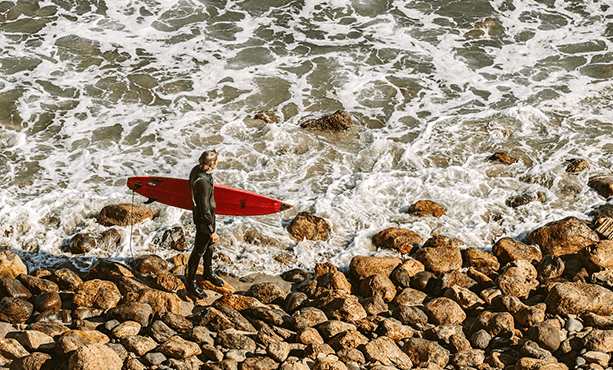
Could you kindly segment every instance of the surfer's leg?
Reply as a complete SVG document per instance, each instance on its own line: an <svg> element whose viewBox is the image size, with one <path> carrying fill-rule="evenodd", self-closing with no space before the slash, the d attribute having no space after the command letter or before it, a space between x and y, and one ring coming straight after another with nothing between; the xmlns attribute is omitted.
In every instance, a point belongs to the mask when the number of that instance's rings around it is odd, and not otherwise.
<svg viewBox="0 0 613 370"><path fill-rule="evenodd" d="M207 233L203 231L201 226L197 224L197 228L194 247L188 261L186 280L187 291L201 299L206 298L207 296L203 289L197 286L196 281L196 274L200 260L204 255L210 240Z"/></svg>
<svg viewBox="0 0 613 370"><path fill-rule="evenodd" d="M215 243L210 242L207 247L203 257L203 264L204 272L203 277L210 282L215 285L221 287L225 285L225 282L215 274L212 268L212 259L215 248Z"/></svg>

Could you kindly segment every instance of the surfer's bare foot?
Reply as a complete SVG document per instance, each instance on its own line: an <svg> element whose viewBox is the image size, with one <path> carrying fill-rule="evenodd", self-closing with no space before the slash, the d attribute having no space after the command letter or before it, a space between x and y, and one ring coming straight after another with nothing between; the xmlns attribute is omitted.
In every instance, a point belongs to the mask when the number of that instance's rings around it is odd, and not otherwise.
<svg viewBox="0 0 613 370"><path fill-rule="evenodd" d="M225 284L225 282L214 273L212 272L203 276L204 279L209 281L214 285L219 287L223 287Z"/></svg>
<svg viewBox="0 0 613 370"><path fill-rule="evenodd" d="M203 299L207 298L207 295L203 289L197 286L196 281L197 280L187 281L186 287L188 292L189 293L193 295L199 299Z"/></svg>

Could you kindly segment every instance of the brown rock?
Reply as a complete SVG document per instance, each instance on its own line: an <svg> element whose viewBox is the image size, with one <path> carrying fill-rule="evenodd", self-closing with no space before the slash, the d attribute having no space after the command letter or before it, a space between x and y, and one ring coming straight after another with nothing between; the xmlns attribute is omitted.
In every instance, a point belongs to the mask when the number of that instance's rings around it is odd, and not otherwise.
<svg viewBox="0 0 613 370"><path fill-rule="evenodd" d="M496 282L499 288L504 294L514 296L521 298L528 298L531 291L538 287L539 283L537 279L537 273L536 269L529 261L523 260L515 260L507 265L503 270L502 274L497 278Z"/></svg>
<svg viewBox="0 0 613 370"><path fill-rule="evenodd" d="M314 359L320 356L325 355L334 354L335 352L332 348L332 347L325 343L321 344L317 344L313 343L315 344L310 344L305 347L304 352L304 356L309 358Z"/></svg>
<svg viewBox="0 0 613 370"><path fill-rule="evenodd" d="M400 350L393 340L384 336L381 336L371 341L363 347L363 351L366 358L370 361L375 362L377 361L386 366L393 366L399 369L412 369L413 364L408 356Z"/></svg>
<svg viewBox="0 0 613 370"><path fill-rule="evenodd" d="M446 272L439 275L437 283L440 289L444 290L453 286L456 285L464 288L471 289L475 288L478 284L478 283L466 274L458 270L451 270L453 271Z"/></svg>
<svg viewBox="0 0 613 370"><path fill-rule="evenodd" d="M22 358L29 355L29 353L16 339L12 338L0 338L0 355L7 359L12 360Z"/></svg>
<svg viewBox="0 0 613 370"><path fill-rule="evenodd" d="M186 251L190 249L190 245L186 242L184 229L180 226L177 226L164 230L159 239L160 240L156 240L158 244L160 249L165 250L171 249L179 251Z"/></svg>
<svg viewBox="0 0 613 370"><path fill-rule="evenodd" d="M49 292L47 293L43 293L36 296L33 300L34 306L36 310L40 312L49 311L60 311L62 303L60 296L58 292Z"/></svg>
<svg viewBox="0 0 613 370"><path fill-rule="evenodd" d="M206 326L215 331L221 331L229 329L236 329L235 324L224 314L219 310L212 307L208 307L200 312L198 324L202 326Z"/></svg>
<svg viewBox="0 0 613 370"><path fill-rule="evenodd" d="M362 304L365 310L369 316L376 316L383 312L387 312L389 308L388 305L381 296L375 296L371 297L365 298Z"/></svg>
<svg viewBox="0 0 613 370"><path fill-rule="evenodd" d="M377 334L387 337L391 339L395 342L414 336L417 332L416 330L407 325L403 325L400 321L392 318L384 318L379 324L377 330Z"/></svg>
<svg viewBox="0 0 613 370"><path fill-rule="evenodd" d="M184 316L180 314L175 314L166 310L165 312L159 312L155 315L172 329L182 334L187 332L193 328L194 324Z"/></svg>
<svg viewBox="0 0 613 370"><path fill-rule="evenodd" d="M99 249L106 250L115 250L120 243L122 238L120 232L115 228L110 228L104 232L101 238L99 238L97 244Z"/></svg>
<svg viewBox="0 0 613 370"><path fill-rule="evenodd" d="M121 342L124 347L130 352L132 352L139 356L142 356L156 348L158 345L152 338L144 336L136 335L131 336L127 336L122 338Z"/></svg>
<svg viewBox="0 0 613 370"><path fill-rule="evenodd" d="M352 287L343 273L339 271L332 271L316 276L316 280L317 286L314 296L317 297L321 295L328 290L335 290L341 292L341 291L350 294L352 289Z"/></svg>
<svg viewBox="0 0 613 370"><path fill-rule="evenodd" d="M4 278L0 278L0 292L3 296L8 297L17 298L25 300L29 300L32 296L31 292L17 279Z"/></svg>
<svg viewBox="0 0 613 370"><path fill-rule="evenodd" d="M73 299L73 303L78 306L99 308L104 309L109 309L115 307L122 297L120 292L116 285L109 281L95 279L87 281L80 285Z"/></svg>
<svg viewBox="0 0 613 370"><path fill-rule="evenodd" d="M28 275L22 274L16 278L34 295L38 295L43 293L52 292L58 292L59 290L58 285L51 281L44 279Z"/></svg>
<svg viewBox="0 0 613 370"><path fill-rule="evenodd" d="M95 330L70 330L65 332L59 336L56 342L56 352L64 355L74 351L83 346L90 344L104 344L110 341L107 336Z"/></svg>
<svg viewBox="0 0 613 370"><path fill-rule="evenodd" d="M49 323L38 322L30 325L28 329L41 332L51 337L56 337L68 331L70 329L61 323L57 322Z"/></svg>
<svg viewBox="0 0 613 370"><path fill-rule="evenodd" d="M397 305L410 305L408 306L417 305L421 305L424 301L427 296L427 294L421 291L411 288L405 288L399 293L397 295L394 301Z"/></svg>
<svg viewBox="0 0 613 370"><path fill-rule="evenodd" d="M466 314L458 304L449 298L439 297L440 298L435 298L425 304L424 308L432 323L436 325L453 324L462 323L466 318Z"/></svg>
<svg viewBox="0 0 613 370"><path fill-rule="evenodd" d="M507 153L501 152L497 152L490 156L488 160L491 162L501 163L502 164L510 165L518 162L518 159L512 156Z"/></svg>
<svg viewBox="0 0 613 370"><path fill-rule="evenodd" d="M123 362L116 352L109 347L103 344L89 344L77 349L71 356L69 361L68 370L93 370L97 369L114 370L122 370Z"/></svg>
<svg viewBox="0 0 613 370"><path fill-rule="evenodd" d="M129 302L115 307L111 309L107 312L107 317L117 319L121 321L134 321L139 323L143 327L148 327L150 318L153 313L152 309L150 305L146 303L134 302Z"/></svg>
<svg viewBox="0 0 613 370"><path fill-rule="evenodd" d="M152 211L146 207L137 205L127 204L113 204L104 207L101 211L98 218L99 223L105 226L127 226L141 222L147 219L153 219L154 216Z"/></svg>
<svg viewBox="0 0 613 370"><path fill-rule="evenodd" d="M539 359L528 357L521 357L517 362L515 366L515 370L568 370L568 367L562 363L558 363L551 359Z"/></svg>
<svg viewBox="0 0 613 370"><path fill-rule="evenodd" d="M154 255L143 255L145 256L140 256L135 259L134 264L135 270L143 274L150 274L155 275L167 272L169 268L168 262L158 256Z"/></svg>
<svg viewBox="0 0 613 370"><path fill-rule="evenodd" d="M306 345L313 344L323 344L324 340L316 329L311 327L305 327L298 330L296 334L296 339L298 343L302 343Z"/></svg>
<svg viewBox="0 0 613 370"><path fill-rule="evenodd" d="M181 290L185 289L185 285L182 279L172 274L162 273L157 275L155 279L157 286L161 289L169 292L176 293Z"/></svg>
<svg viewBox="0 0 613 370"><path fill-rule="evenodd" d="M575 158L568 160L569 163L566 168L566 172L577 173L590 168L589 164L586 160L578 158Z"/></svg>
<svg viewBox="0 0 613 370"><path fill-rule="evenodd" d="M524 193L510 197L505 202L506 205L513 208L516 208L535 201L538 201L542 203L546 201L546 197L545 193L541 192L530 192L528 193Z"/></svg>
<svg viewBox="0 0 613 370"><path fill-rule="evenodd" d="M138 296L135 302L146 303L151 306L153 313L162 312L169 312L177 314L181 311L181 299L176 294L153 289L143 289L138 292Z"/></svg>
<svg viewBox="0 0 613 370"><path fill-rule="evenodd" d="M350 296L342 298L336 298L324 308L324 311L329 318L336 320L351 322L359 320L367 317L367 314L363 307L356 296Z"/></svg>
<svg viewBox="0 0 613 370"><path fill-rule="evenodd" d="M57 270L53 271L51 278L60 288L61 290L65 290L75 292L78 288L84 281L73 271L67 268L62 268Z"/></svg>
<svg viewBox="0 0 613 370"><path fill-rule="evenodd" d="M613 292L606 288L599 285L577 282L570 282L566 283L559 283L554 285L549 292L545 300L549 312L562 315L573 314L579 315L587 312L591 312L599 315L606 316L613 314Z"/></svg>
<svg viewBox="0 0 613 370"><path fill-rule="evenodd" d="M353 122L352 118L350 114L342 110L338 110L333 114L325 116L321 118L303 122L300 125L301 128L330 131L342 131L346 130L352 126Z"/></svg>
<svg viewBox="0 0 613 370"><path fill-rule="evenodd" d="M466 288L456 285L446 290L444 294L445 297L451 299L457 303L463 310L470 310L475 309L485 303L477 294Z"/></svg>
<svg viewBox="0 0 613 370"><path fill-rule="evenodd" d="M18 276L22 274L27 274L28 272L26 265L23 262L18 255L8 250L0 250L0 278L14 279Z"/></svg>
<svg viewBox="0 0 613 370"><path fill-rule="evenodd" d="M370 297L379 296L383 298L387 302L391 302L395 297L397 292L395 287L391 280L385 275L381 274L377 274L369 277L363 280L361 284L361 293L363 297Z"/></svg>
<svg viewBox="0 0 613 370"><path fill-rule="evenodd" d="M471 333L477 332L479 330L484 329L493 337L499 336L506 337L511 337L515 331L514 318L509 312L503 312L497 313L488 311L484 311L475 319L470 328Z"/></svg>
<svg viewBox="0 0 613 370"><path fill-rule="evenodd" d="M613 180L611 177L600 175L596 176L589 177L588 186L592 188L598 192L598 194L605 198L609 198L613 193Z"/></svg>
<svg viewBox="0 0 613 370"><path fill-rule="evenodd" d="M142 327L138 322L132 321L125 321L114 327L111 331L111 334L116 338L120 339L125 337L138 335Z"/></svg>
<svg viewBox="0 0 613 370"><path fill-rule="evenodd" d="M82 254L90 252L93 249L97 247L98 237L93 233L79 233L72 237L69 244L69 248L71 253L76 254Z"/></svg>
<svg viewBox="0 0 613 370"><path fill-rule="evenodd" d="M279 365L272 358L265 356L257 356L251 357L246 359L240 366L240 370L273 370L277 369Z"/></svg>
<svg viewBox="0 0 613 370"><path fill-rule="evenodd" d="M28 370L38 370L51 369L53 365L52 358L49 354L45 353L38 352L34 352L34 353L16 360L11 363L11 369Z"/></svg>
<svg viewBox="0 0 613 370"><path fill-rule="evenodd" d="M333 349L338 350L345 348L356 348L364 344L368 343L368 339L357 330L349 330L336 335L330 339L328 343Z"/></svg>
<svg viewBox="0 0 613 370"><path fill-rule="evenodd" d="M125 265L118 262L112 261L105 259L98 259L93 265L84 280L89 280L98 279L103 280L116 281L122 278L134 278L134 274L131 268Z"/></svg>
<svg viewBox="0 0 613 370"><path fill-rule="evenodd" d="M178 336L174 336L167 341L158 348L158 350L168 357L172 357L178 359L183 359L201 354L201 350L198 344L184 339Z"/></svg>
<svg viewBox="0 0 613 370"><path fill-rule="evenodd" d="M30 302L17 298L8 297L4 297L0 302L0 320L10 323L22 323L28 320L31 316L33 312L34 307Z"/></svg>
<svg viewBox="0 0 613 370"><path fill-rule="evenodd" d="M381 274L389 276L395 268L399 266L402 262L399 258L391 257L378 257L356 256L352 258L350 265L350 271L358 280L362 280L370 276L377 274Z"/></svg>
<svg viewBox="0 0 613 370"><path fill-rule="evenodd" d="M219 332L216 340L218 344L224 347L228 348L239 349L243 349L249 352L253 353L256 349L256 345L255 341L247 336L230 330L225 330Z"/></svg>
<svg viewBox="0 0 613 370"><path fill-rule="evenodd" d="M438 218L446 214L446 207L429 200L420 200L408 208L408 213L421 217L428 216L432 216Z"/></svg>
<svg viewBox="0 0 613 370"><path fill-rule="evenodd" d="M290 223L287 229L292 237L296 240L301 240L305 239L310 240L319 240L323 241L327 240L330 232L330 226L324 219L313 215L307 212L299 212Z"/></svg>
<svg viewBox="0 0 613 370"><path fill-rule="evenodd" d="M436 274L440 274L442 273L460 269L462 266L462 260L461 249L457 247L425 247L418 250L416 254L416 259L423 263L427 270L431 271Z"/></svg>
<svg viewBox="0 0 613 370"><path fill-rule="evenodd" d="M443 235L434 235L427 239L422 248L433 248L442 247L455 248L460 246L464 244L460 239L450 237Z"/></svg>
<svg viewBox="0 0 613 370"><path fill-rule="evenodd" d="M578 253L578 257L583 261L585 265L595 270L613 269L613 240L603 240L597 243L587 246Z"/></svg>
<svg viewBox="0 0 613 370"><path fill-rule="evenodd" d="M500 264L497 258L493 254L483 250L471 247L461 250L464 265L462 267L470 268L474 268L478 271L484 274L489 275L499 270Z"/></svg>
<svg viewBox="0 0 613 370"><path fill-rule="evenodd" d="M328 321L328 319L323 311L315 307L305 307L296 311L292 314L295 324L296 329L299 329L307 327L312 327L322 323Z"/></svg>
<svg viewBox="0 0 613 370"><path fill-rule="evenodd" d="M492 248L492 253L503 263L507 263L519 259L538 262L542 260L542 255L538 248L524 244L524 243L508 237L504 237L497 241Z"/></svg>
<svg viewBox="0 0 613 370"><path fill-rule="evenodd" d="M406 271L407 272L409 277L414 277L417 273L425 271L425 266L419 261L415 259L411 258L409 258L400 265L397 269L402 269Z"/></svg>
<svg viewBox="0 0 613 370"><path fill-rule="evenodd" d="M532 244L536 244L540 246L543 254L564 255L576 253L587 246L595 243L599 241L598 235L592 230L582 221L574 217L567 217L567 218L549 223L542 227L530 233L527 240Z"/></svg>
<svg viewBox="0 0 613 370"><path fill-rule="evenodd" d="M265 305L254 297L242 296L244 295L229 294L231 295L226 295L219 298L213 303L214 307L218 308L223 305L227 306L234 309L238 311L242 311L250 308L257 307L264 307Z"/></svg>
<svg viewBox="0 0 613 370"><path fill-rule="evenodd" d="M420 308L413 306L399 305L393 312L393 317L397 318L403 324L412 326L420 330L424 329L428 322L428 318L427 314L423 312Z"/></svg>
<svg viewBox="0 0 613 370"><path fill-rule="evenodd" d="M430 364L434 364L444 368L449 361L450 352L435 342L419 338L408 338L402 348L402 352L406 354L414 365L418 367L425 367Z"/></svg>
<svg viewBox="0 0 613 370"><path fill-rule="evenodd" d="M392 227L393 228L388 228L376 234L372 238L372 242L375 247L380 248L393 249L398 251L403 254L410 253L414 248L418 248L423 241L421 236L415 232L407 229Z"/></svg>
<svg viewBox="0 0 613 370"><path fill-rule="evenodd" d="M336 356L331 356L323 357L323 356L315 359L313 366L313 370L347 370L347 366L342 362L338 360Z"/></svg>
<svg viewBox="0 0 613 370"><path fill-rule="evenodd" d="M270 343L267 347L267 354L274 360L281 363L285 361L289 355L291 348L289 344L285 342L276 342Z"/></svg>
<svg viewBox="0 0 613 370"><path fill-rule="evenodd" d="M337 320L330 320L319 325L318 329L322 334L325 339L329 339L341 333L352 330L357 330L356 325L349 323Z"/></svg>
<svg viewBox="0 0 613 370"><path fill-rule="evenodd" d="M451 363L460 368L464 368L471 367L476 368L484 364L485 358L485 352L482 350L477 350L469 349L453 354L451 358Z"/></svg>
<svg viewBox="0 0 613 370"><path fill-rule="evenodd" d="M50 348L48 347L54 343L54 339L50 336L42 332L35 330L26 330L16 334L15 339L26 348L31 351L35 351L39 349L39 348L44 349L44 347Z"/></svg>
<svg viewBox="0 0 613 370"><path fill-rule="evenodd" d="M287 293L277 286L276 284L268 282L258 283L251 285L245 295L251 296L257 299L264 304L268 304L272 303L276 301L280 302L286 298Z"/></svg>

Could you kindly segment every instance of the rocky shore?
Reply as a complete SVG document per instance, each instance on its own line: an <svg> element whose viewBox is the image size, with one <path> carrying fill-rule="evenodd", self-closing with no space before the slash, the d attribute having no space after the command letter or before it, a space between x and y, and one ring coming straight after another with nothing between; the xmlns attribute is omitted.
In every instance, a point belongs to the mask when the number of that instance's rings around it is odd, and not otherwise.
<svg viewBox="0 0 613 370"><path fill-rule="evenodd" d="M375 247L397 249L399 257L354 256L346 272L327 262L316 265L314 271L290 270L279 276L249 276L238 279L223 275L226 285L220 289L205 281L198 282L210 295L199 302L185 292L183 277L187 254L179 253L170 262L154 255L138 257L128 265L100 258L85 275L69 268L29 271L18 255L6 249L0 252L0 369L81 369L276 370L504 369L531 370L612 369L613 333L613 256L613 207L605 204L582 219L571 217L549 223L531 232L523 241L502 237L487 251L473 248L450 236L434 235L425 240L411 230L396 227L385 229L372 237ZM324 219L300 212L287 228L297 238L325 239L329 229ZM117 243L117 235L111 227L103 236L76 235L69 246L74 253L100 243ZM421 217L441 217L446 207L423 199L407 211ZM102 211L98 222L110 225L126 223L126 206L116 205ZM181 230L171 230L165 240L177 249L184 248ZM610 188L594 179L591 186L605 196ZM144 208L135 211L136 221L151 217Z"/></svg>

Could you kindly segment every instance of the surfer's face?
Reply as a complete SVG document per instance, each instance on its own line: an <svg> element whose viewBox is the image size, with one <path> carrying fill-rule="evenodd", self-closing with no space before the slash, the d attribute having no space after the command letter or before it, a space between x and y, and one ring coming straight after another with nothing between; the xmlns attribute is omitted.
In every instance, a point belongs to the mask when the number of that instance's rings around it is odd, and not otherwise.
<svg viewBox="0 0 613 370"><path fill-rule="evenodd" d="M218 160L216 159L214 163L213 163L208 171L205 172L210 173L214 170L215 170L218 164Z"/></svg>

